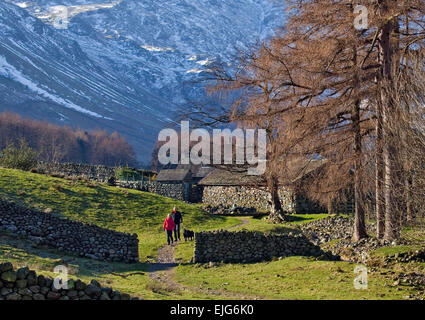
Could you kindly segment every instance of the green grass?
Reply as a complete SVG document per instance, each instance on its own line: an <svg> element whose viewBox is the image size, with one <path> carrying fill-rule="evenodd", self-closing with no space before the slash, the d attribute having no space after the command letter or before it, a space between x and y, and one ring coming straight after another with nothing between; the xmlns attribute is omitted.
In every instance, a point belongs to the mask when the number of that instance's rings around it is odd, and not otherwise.
<svg viewBox="0 0 425 320"><path fill-rule="evenodd" d="M104 263L72 256L46 249L32 249L29 244L21 248L17 245L23 241L13 242L8 238L1 243L0 254L0 262L10 261L17 266L29 265L48 275L52 271L56 261L63 259L71 263L75 272L75 277L84 280L95 278L103 284L145 299L195 298L202 299L207 296L188 292L162 292L161 288L156 288L149 278L148 274L131 276L126 278L115 276L111 273L128 274L134 272L146 272L148 264L156 255L158 249L166 243L166 239L162 226L163 221L175 204L183 213L184 225L191 229L198 230L205 230L219 228L226 228L239 223L238 219L231 217L223 217L207 215L203 213L200 205L193 205L161 196L134 190L121 189L91 182L68 180L30 173L17 170L0 168L0 196L24 205L43 210L47 210L62 217L94 224L106 228L124 232L138 234L139 242L139 256L141 263L135 264Z"/></svg>
<svg viewBox="0 0 425 320"><path fill-rule="evenodd" d="M374 250L373 254L377 256L383 257L392 255L397 254L418 250L423 248L423 245L422 247L418 245L399 245L401 246L382 247L375 250Z"/></svg>
<svg viewBox="0 0 425 320"><path fill-rule="evenodd" d="M297 226L310 222L328 217L328 214L293 214L288 216L289 222L281 224L277 224L269 222L266 217L261 218L257 217L246 217L242 218L249 221L249 224L233 229L234 230L244 229L249 231L254 230L264 232L280 233L295 230Z"/></svg>
<svg viewBox="0 0 425 320"><path fill-rule="evenodd" d="M269 299L308 299L318 300L329 299L333 300L346 299L401 299L410 294L412 289L408 287L403 288L399 291L393 288L391 280L376 272L368 274L368 288L364 290L358 290L354 288L353 281L357 275L353 272L356 264L344 262L315 261L305 257L289 257L281 260L266 263L244 264L225 264L214 267L209 267L197 265L180 265L177 269L176 280L188 286L200 286L216 290L223 290L256 296Z"/></svg>
<svg viewBox="0 0 425 320"><path fill-rule="evenodd" d="M19 203L42 210L48 210L74 220L95 224L102 227L128 233L138 233L140 246L139 248L140 260L144 261L149 257L155 256L158 248L162 246L166 241L162 225L167 213L171 212L172 208L176 205L183 214L185 226L196 231L200 229L205 230L219 228L225 228L239 222L236 218L206 215L203 213L200 205L193 205L161 196L135 190L123 189L90 182L66 180L10 169L0 169L0 196L14 200Z"/></svg>
<svg viewBox="0 0 425 320"><path fill-rule="evenodd" d="M216 290L224 290L269 299L328 299L332 300L347 299L401 299L415 292L413 288L404 286L398 289L393 286L393 279L387 275L402 272L419 272L424 270L425 264L414 263L404 266L393 266L389 269L381 268L373 272L369 269L367 290L355 290L353 283L355 276L354 269L357 264L341 261L334 262L328 261L319 261L306 257L290 257L280 260L262 263L246 264L222 264L212 267L196 264L182 264L177 269L176 279L187 286ZM293 215L290 223L280 224L269 223L264 219L245 217L238 219L249 220L249 224L231 229L236 231L241 229L275 233L298 232L297 226L302 223L324 218L328 215ZM184 242L176 249L176 256L180 262L189 262L193 254L193 242ZM399 252L414 250L421 247L415 245L380 248L374 253L384 256Z"/></svg>
<svg viewBox="0 0 425 320"><path fill-rule="evenodd" d="M137 297L144 299L207 299L208 297L200 293L182 290L180 291L170 291L162 288L148 276L148 263L143 263L129 264L104 262L67 255L47 248L32 248L30 243L22 239L18 239L11 237L5 233L0 231L0 263L5 262L11 262L15 268L26 266L40 274L51 277L58 276L53 272L54 266L66 264L68 267L68 278L79 279L87 283L94 279L98 280L103 286L110 287ZM127 277L121 277L124 275L130 275Z"/></svg>
<svg viewBox="0 0 425 320"><path fill-rule="evenodd" d="M193 242L181 241L175 252L176 260L181 263L175 270L174 278L182 287L178 289L169 289L164 284L151 280L148 275L149 263L157 253L157 249L166 243L162 225L163 219L175 204L184 214L184 227L196 231L215 229L226 229L248 219L249 224L231 229L236 231L241 229L275 233L297 232L300 224L323 218L328 215L290 215L290 221L284 224L273 224L261 218L212 216L204 214L200 205L193 205L152 194L133 190L121 189L91 182L66 180L9 169L0 169L0 197L11 199L25 205L52 212L74 220L83 221L119 231L138 234L140 245L140 263L133 264L109 263L76 257L45 248L33 247L26 239L17 239L4 232L0 232L0 262L11 261L16 267L28 266L41 274L53 276L52 269L58 264L68 263L71 278L79 278L87 282L94 278L104 285L144 299L213 299L253 297L273 299L401 299L411 293L412 288L405 286L396 289L389 274L414 270L423 270L425 265L412 263L386 267L369 273L369 288L365 290L356 290L353 285L355 264L343 262L316 261L306 257L290 257L275 261L251 264L220 264L214 267L189 263L193 255ZM411 250L412 245L378 249L375 254L381 256ZM412 228L402 232L423 243L423 231ZM216 291L211 293L208 289Z"/></svg>

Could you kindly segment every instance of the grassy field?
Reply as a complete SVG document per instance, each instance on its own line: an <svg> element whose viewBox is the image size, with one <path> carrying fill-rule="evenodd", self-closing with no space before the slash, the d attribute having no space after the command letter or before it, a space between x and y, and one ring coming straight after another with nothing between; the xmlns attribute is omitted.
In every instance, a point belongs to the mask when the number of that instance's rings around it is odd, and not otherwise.
<svg viewBox="0 0 425 320"><path fill-rule="evenodd" d="M179 266L176 277L177 281L189 286L201 286L213 289L218 289L241 293L248 293L270 299L311 299L315 300L332 299L401 299L411 293L411 288L403 288L399 290L392 286L393 281L377 272L368 274L368 290L358 290L354 288L353 283L355 276L354 269L356 264L345 262L316 261L306 257L289 257L284 259L267 263L245 264L225 264L215 267L184 265Z"/></svg>
<svg viewBox="0 0 425 320"><path fill-rule="evenodd" d="M187 264L193 254L193 242L184 242L176 249L176 257L182 264L177 268L176 279L187 286L199 286L204 289L219 290L224 290L241 294L246 293L268 299L300 299L319 300L328 299L332 300L349 299L404 299L416 291L410 287L395 287L393 278L396 274L411 272L425 272L425 263L413 263L384 267L380 267L375 271L368 270L368 290L358 290L354 288L353 282L357 274L353 273L357 264L343 261L317 261L313 258L305 257L290 257L279 260L261 263L243 264L223 264L213 265ZM328 216L326 215L296 215L291 217L292 222L279 225L268 223L263 219L245 217L240 219L251 221L249 224L232 229L237 231L241 229L275 233L298 232L297 225ZM422 247L419 245L380 248L371 254L378 258L382 258L388 255L415 250Z"/></svg>
<svg viewBox="0 0 425 320"><path fill-rule="evenodd" d="M142 192L117 188L85 181L72 181L14 170L0 169L0 196L33 207L59 214L67 218L95 224L103 227L125 232L138 234L140 243L140 263L134 264L106 263L63 254L50 249L35 247L24 239L19 239L0 231L0 262L9 261L18 267L26 265L42 274L51 275L54 265L68 263L72 278L79 278L85 281L95 278L102 284L144 299L219 299L230 298L239 299L254 297L272 299L402 299L412 293L413 287L393 287L393 273L424 269L425 264L413 263L402 266L389 266L369 273L369 286L367 290L355 290L353 284L355 263L319 261L306 257L291 257L280 260L251 264L221 264L212 266L189 263L193 253L193 242L181 242L175 250L176 261L180 263L173 271L173 280L178 284L178 288L171 288L150 278L148 270L159 248L165 244L165 237L161 227L166 214L176 204L184 214L184 225L195 231L212 229L255 230L274 233L297 232L299 224L323 218L327 215L291 215L291 221L282 225L272 224L261 218L245 217L241 218L204 215L200 206L188 204L160 196ZM380 249L376 252L377 256L410 250L411 247L398 248ZM407 229L419 239L424 237Z"/></svg>
<svg viewBox="0 0 425 320"><path fill-rule="evenodd" d="M225 228L239 223L239 219L204 215L199 205L190 205L183 202L152 194L134 190L122 189L92 182L67 180L15 170L0 168L0 196L37 209L46 210L70 219L87 222L118 231L138 234L140 263L134 265L101 263L87 259L69 256L49 250L34 249L28 244L18 247L24 241L15 241L15 246L10 245L10 238L3 233L3 239L0 250L0 261L10 261L17 266L30 265L36 270L49 273L60 260L64 260L73 266L74 276L86 280L95 278L104 284L146 299L151 298L160 299L173 297L180 297L182 293L177 296L171 292L157 293L152 291L158 291L146 273L148 269L148 263L154 259L158 249L166 243L165 233L162 229L162 222L175 204L184 214L184 221L186 225L195 230L204 229ZM115 273L126 275L134 272L145 272L145 275L136 275L125 278L113 275ZM194 295L190 292L185 298L207 298L204 296Z"/></svg>
<svg viewBox="0 0 425 320"><path fill-rule="evenodd" d="M157 249L164 244L166 239L162 227L163 221L175 204L184 214L184 225L196 231L200 228L204 230L219 228L225 228L239 223L238 219L203 214L200 205L192 205L179 201L149 193L126 189L122 189L92 182L66 180L17 170L5 169L0 169L0 197L4 197L22 204L42 210L47 210L70 219L98 225L102 227L128 233L137 233L140 241L140 261L144 261L156 255Z"/></svg>

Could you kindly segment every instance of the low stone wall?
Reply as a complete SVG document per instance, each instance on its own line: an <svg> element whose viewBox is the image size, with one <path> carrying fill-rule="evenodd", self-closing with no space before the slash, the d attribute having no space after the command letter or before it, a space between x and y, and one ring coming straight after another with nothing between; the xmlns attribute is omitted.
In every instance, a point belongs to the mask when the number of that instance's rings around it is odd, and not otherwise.
<svg viewBox="0 0 425 320"><path fill-rule="evenodd" d="M203 186L194 185L187 183L177 183L173 184L169 183L165 183L154 181L117 181L117 185L120 187L144 191L183 201L194 203L198 203L202 201Z"/></svg>
<svg viewBox="0 0 425 320"><path fill-rule="evenodd" d="M92 280L90 284L86 284L80 280L69 279L67 283L68 288L59 290L54 287L54 280L51 278L42 276L42 275L37 276L36 272L25 267L19 269L15 271L11 263L8 262L0 264L0 300L129 300L132 298L127 294L112 290L111 288L103 287L96 281ZM133 300L138 299L133 297Z"/></svg>
<svg viewBox="0 0 425 320"><path fill-rule="evenodd" d="M77 164L69 163L53 163L39 162L36 168L37 172L45 174L58 174L62 175L67 178L76 177L80 177L84 178L88 180L92 180L100 182L107 182L110 177L115 177L115 168L98 165Z"/></svg>
<svg viewBox="0 0 425 320"><path fill-rule="evenodd" d="M73 253L79 256L100 260L133 263L138 261L138 239L136 234L131 235L101 228L100 227L66 219L59 218L51 214L23 207L14 203L0 199L0 228L21 236L27 237L38 244L43 244L60 251Z"/></svg>
<svg viewBox="0 0 425 320"><path fill-rule="evenodd" d="M195 263L220 262L242 263L266 261L273 259L275 257L300 256L307 256L322 257L328 259L338 259L328 252L323 252L320 247L315 245L311 242L302 234L294 234L277 235L246 231L232 232L218 230L220 231L205 232L195 233L195 240L194 259Z"/></svg>
<svg viewBox="0 0 425 320"><path fill-rule="evenodd" d="M183 201L197 203L202 201L202 194L203 188L200 186L192 185L188 183L163 183L149 180L143 181L115 181L114 179L116 185L120 187L144 191ZM93 165L66 163L53 163L39 162L35 169L39 173L53 175L59 175L65 178L74 178L79 177L87 180L107 183L110 178L115 178L115 172L116 168L97 165Z"/></svg>
<svg viewBox="0 0 425 320"><path fill-rule="evenodd" d="M118 181L117 184L119 187L132 189L144 191L183 201L188 201L188 197L185 191L185 188L183 184L170 184L162 183L154 181Z"/></svg>
<svg viewBox="0 0 425 320"><path fill-rule="evenodd" d="M207 205L208 206L204 206L204 211L208 213L208 214L226 216L261 216L268 215L268 213L260 212L257 211L256 208L238 207L225 207L221 205L214 207Z"/></svg>
<svg viewBox="0 0 425 320"><path fill-rule="evenodd" d="M205 186L203 192L202 202L214 207L219 206L230 207L234 206L248 208L252 207L261 212L269 212L271 208L271 196L266 188L260 188L229 186ZM284 189L280 189L279 193L283 209L290 213L294 213L294 203L292 193Z"/></svg>

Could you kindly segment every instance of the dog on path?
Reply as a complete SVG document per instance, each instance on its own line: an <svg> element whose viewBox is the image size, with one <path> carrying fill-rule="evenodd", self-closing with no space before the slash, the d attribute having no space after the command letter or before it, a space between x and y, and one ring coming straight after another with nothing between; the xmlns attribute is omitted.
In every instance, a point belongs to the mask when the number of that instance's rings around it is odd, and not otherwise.
<svg viewBox="0 0 425 320"><path fill-rule="evenodd" d="M183 234L185 241L189 240L193 240L194 236L194 232L183 228Z"/></svg>

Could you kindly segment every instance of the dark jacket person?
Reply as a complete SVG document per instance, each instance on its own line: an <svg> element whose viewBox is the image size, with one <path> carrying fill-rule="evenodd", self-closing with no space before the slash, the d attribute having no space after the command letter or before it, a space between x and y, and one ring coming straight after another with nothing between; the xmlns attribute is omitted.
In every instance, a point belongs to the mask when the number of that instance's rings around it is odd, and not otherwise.
<svg viewBox="0 0 425 320"><path fill-rule="evenodd" d="M174 207L172 212L172 216L174 221L174 235L175 241L180 240L181 240L180 235L180 226L183 221L182 215L180 211L178 211L176 207Z"/></svg>

